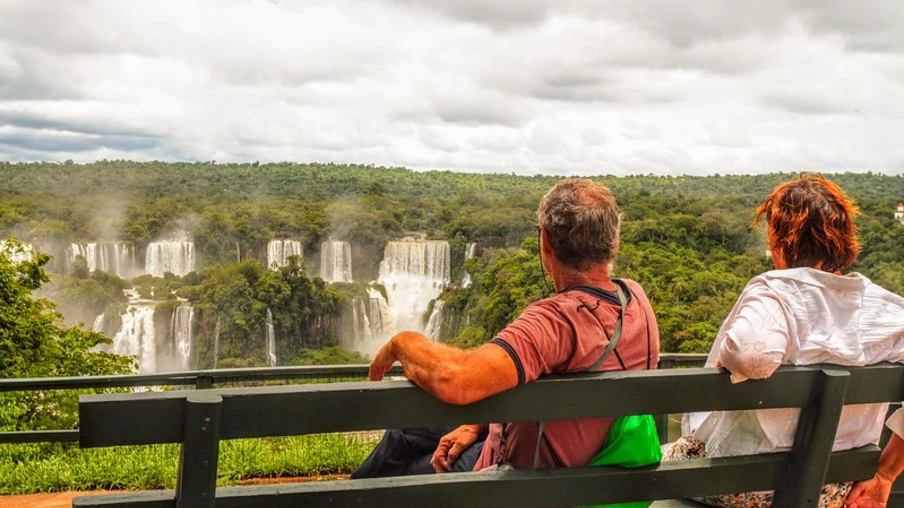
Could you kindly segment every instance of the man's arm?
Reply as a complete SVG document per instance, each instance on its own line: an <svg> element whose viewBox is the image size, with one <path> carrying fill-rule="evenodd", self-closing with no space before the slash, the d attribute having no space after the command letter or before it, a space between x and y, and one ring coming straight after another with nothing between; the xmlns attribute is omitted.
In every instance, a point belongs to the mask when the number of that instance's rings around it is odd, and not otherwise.
<svg viewBox="0 0 904 508"><path fill-rule="evenodd" d="M487 344L472 350L461 350L431 340L416 332L402 332L394 337L378 352L370 366L370 379L376 381L382 379L396 361L400 362L406 377L421 388L447 403L462 405L474 402L517 386L518 382L517 368L509 353L497 345Z"/></svg>

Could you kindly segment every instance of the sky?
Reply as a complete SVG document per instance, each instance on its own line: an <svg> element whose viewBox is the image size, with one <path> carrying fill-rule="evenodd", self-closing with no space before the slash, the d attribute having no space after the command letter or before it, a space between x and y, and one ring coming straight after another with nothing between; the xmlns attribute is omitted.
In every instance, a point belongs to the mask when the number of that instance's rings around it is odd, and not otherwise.
<svg viewBox="0 0 904 508"><path fill-rule="evenodd" d="M215 0L78 1L0 0L0 160L92 161L102 159L241 162L274 161L357 163L443 170L568 175L632 174L693 175L795 171L903 173L904 157L904 2L897 0L331 0L315 1Z"/></svg>

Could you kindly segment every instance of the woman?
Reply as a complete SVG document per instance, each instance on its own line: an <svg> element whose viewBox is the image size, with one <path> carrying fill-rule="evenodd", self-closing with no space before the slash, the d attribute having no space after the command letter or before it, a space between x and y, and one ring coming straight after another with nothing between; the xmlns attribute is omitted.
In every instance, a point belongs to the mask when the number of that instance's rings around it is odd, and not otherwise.
<svg viewBox="0 0 904 508"><path fill-rule="evenodd" d="M821 177L806 175L778 186L757 210L756 221L766 220L769 245L775 270L753 278L745 288L719 332L705 366L722 366L729 370L734 383L769 377L780 365L835 364L845 366L861 366L887 361L904 361L904 299L872 283L859 273L842 275L842 271L855 261L859 250L853 219L857 211L851 199L834 183ZM745 410L686 414L682 426L683 438L663 448L664 460L671 460L788 451L792 448L800 409ZM844 407L833 449L844 450L878 442L888 404L869 404ZM752 492L703 498L698 501L714 506L731 507L771 506L772 492ZM820 507L841 507L851 487L850 483L825 485Z"/></svg>

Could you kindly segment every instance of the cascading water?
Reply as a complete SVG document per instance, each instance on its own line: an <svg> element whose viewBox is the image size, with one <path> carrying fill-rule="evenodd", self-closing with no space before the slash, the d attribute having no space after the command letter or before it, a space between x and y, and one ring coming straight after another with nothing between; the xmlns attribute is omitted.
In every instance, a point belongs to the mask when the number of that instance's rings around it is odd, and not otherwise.
<svg viewBox="0 0 904 508"><path fill-rule="evenodd" d="M68 263L70 268L78 255L82 256L87 263L89 271L99 270L116 275L123 278L130 278L136 275L139 271L131 244L119 242L100 243L93 242L89 243L71 243L67 250Z"/></svg>
<svg viewBox="0 0 904 508"><path fill-rule="evenodd" d="M352 301L352 311L354 331L354 335L357 341L361 341L365 344L372 342L374 338L368 314L368 306L362 297L354 297Z"/></svg>
<svg viewBox="0 0 904 508"><path fill-rule="evenodd" d="M191 360L193 336L193 332L192 328L193 324L194 312L190 303L183 303L174 310L171 328L173 340L173 349L179 370L187 370L191 368Z"/></svg>
<svg viewBox="0 0 904 508"><path fill-rule="evenodd" d="M127 356L135 356L139 366L139 373L154 373L157 369L157 358L156 337L154 325L154 303L140 300L135 292L127 291L130 295L130 303L125 313L121 315L122 325L119 331L114 335L112 348L114 353Z"/></svg>
<svg viewBox="0 0 904 508"><path fill-rule="evenodd" d="M290 240L272 240L267 244L268 260L268 268L275 270L280 267L287 266L289 256L303 256L303 248L300 241Z"/></svg>
<svg viewBox="0 0 904 508"><path fill-rule="evenodd" d="M378 282L384 286L387 292L390 315L395 326L394 332L409 330L424 331L423 320L430 301L435 299L450 282L450 248L447 241L404 240L387 243L381 264Z"/></svg>
<svg viewBox="0 0 904 508"><path fill-rule="evenodd" d="M275 331L273 323L272 311L268 308L267 311L266 334L267 362L268 366L273 367L277 365L277 360L275 338Z"/></svg>
<svg viewBox="0 0 904 508"><path fill-rule="evenodd" d="M25 243L21 243L21 250L14 251L11 245L5 240L0 240L0 252L5 252L12 263L19 263L25 261L29 261L33 258L34 249L32 245Z"/></svg>
<svg viewBox="0 0 904 508"><path fill-rule="evenodd" d="M320 275L323 280L327 282L353 282L352 270L351 248L349 243L345 241L333 240L328 240L322 244L321 248L320 267Z"/></svg>
<svg viewBox="0 0 904 508"><path fill-rule="evenodd" d="M466 245L465 256L465 261L472 258L476 256L477 252L477 243L469 243ZM465 272L462 282L461 287L466 288L471 285L472 281L470 273Z"/></svg>
<svg viewBox="0 0 904 508"><path fill-rule="evenodd" d="M373 355L386 343L393 328L388 305L382 294L372 286L368 291L368 297L354 297L351 302L351 329L346 329L347 336L343 336L343 346L366 354Z"/></svg>
<svg viewBox="0 0 904 508"><path fill-rule="evenodd" d="M195 260L194 243L190 241L178 239L152 242L147 247L145 268L146 272L157 277L162 277L167 271L181 277L194 269Z"/></svg>
<svg viewBox="0 0 904 508"><path fill-rule="evenodd" d="M100 313L95 320L92 327L92 331L100 333L103 332L105 313Z"/></svg>
<svg viewBox="0 0 904 508"><path fill-rule="evenodd" d="M379 339L384 337L392 330L392 325L388 303L382 294L377 290L373 288L368 288L369 299L368 312L372 337Z"/></svg>
<svg viewBox="0 0 904 508"><path fill-rule="evenodd" d="M434 340L439 340L441 328L443 321L443 310L445 303L441 300L435 300L434 305L426 326L424 335Z"/></svg>
<svg viewBox="0 0 904 508"><path fill-rule="evenodd" d="M218 316L215 324L214 337L214 351L213 368L216 368L219 358L219 345L220 331L221 323L220 318Z"/></svg>

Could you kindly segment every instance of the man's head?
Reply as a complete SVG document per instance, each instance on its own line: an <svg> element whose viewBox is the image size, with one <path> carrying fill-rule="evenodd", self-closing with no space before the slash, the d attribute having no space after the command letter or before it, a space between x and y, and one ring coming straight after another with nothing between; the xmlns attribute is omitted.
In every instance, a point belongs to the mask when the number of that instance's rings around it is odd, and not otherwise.
<svg viewBox="0 0 904 508"><path fill-rule="evenodd" d="M578 271L584 271L593 266L601 264L609 265L614 261L619 244L620 214L614 197L609 189L590 180L578 179L567 179L559 182L542 198L538 211L538 224L546 233L549 248L559 262L571 269Z"/></svg>

